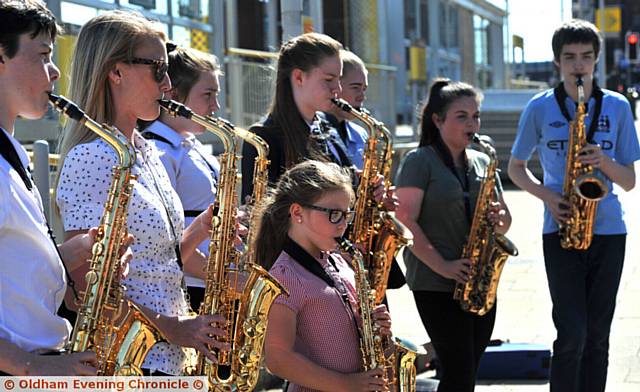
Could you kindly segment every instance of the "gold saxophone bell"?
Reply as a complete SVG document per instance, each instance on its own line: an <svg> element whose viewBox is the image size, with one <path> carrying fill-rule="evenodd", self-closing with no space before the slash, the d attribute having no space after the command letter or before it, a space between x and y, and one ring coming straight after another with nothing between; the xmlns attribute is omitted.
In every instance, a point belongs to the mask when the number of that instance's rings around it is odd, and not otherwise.
<svg viewBox="0 0 640 392"><path fill-rule="evenodd" d="M582 175L576 179L574 188L576 193L582 198L589 201L599 201L605 198L608 193L608 189L604 180L594 173L592 174Z"/></svg>

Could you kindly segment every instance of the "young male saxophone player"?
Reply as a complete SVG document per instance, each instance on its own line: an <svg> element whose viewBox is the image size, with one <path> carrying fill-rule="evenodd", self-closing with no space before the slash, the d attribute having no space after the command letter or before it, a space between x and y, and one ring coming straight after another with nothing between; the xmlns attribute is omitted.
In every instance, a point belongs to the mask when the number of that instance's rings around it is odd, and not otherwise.
<svg viewBox="0 0 640 392"><path fill-rule="evenodd" d="M95 235L95 228L87 234L76 236L58 246L50 238L41 199L28 171L29 160L25 150L14 137L16 118L37 119L46 113L48 105L48 94L61 74L51 58L54 40L59 31L55 18L40 0L0 0L0 375L95 375L95 354L91 351L55 357L67 342L71 328L66 320L56 315L67 288L65 269L71 270L83 264L90 257Z"/></svg>
<svg viewBox="0 0 640 392"><path fill-rule="evenodd" d="M628 192L635 186L634 162L640 159L640 148L629 105L622 95L598 87L593 78L595 66L599 59L601 39L594 25L583 20L571 20L556 30L552 40L554 62L559 69L563 81L557 88L537 94L527 105L520 119L518 132L509 164L509 176L516 185L542 200L545 207L543 234L543 246L548 283L553 306L552 314L557 334L554 346L551 370L551 391L605 391L610 329L624 260L626 232L622 208L613 182ZM561 246L558 224L567 224L569 201L562 195L568 149L570 124L575 118L579 78L583 81L584 98L587 116L584 122L587 144L581 150L578 161L593 168L602 175L608 194L598 202L593 229L593 240L586 250L566 249ZM536 179L527 168L527 162L537 148L544 173L543 185Z"/></svg>

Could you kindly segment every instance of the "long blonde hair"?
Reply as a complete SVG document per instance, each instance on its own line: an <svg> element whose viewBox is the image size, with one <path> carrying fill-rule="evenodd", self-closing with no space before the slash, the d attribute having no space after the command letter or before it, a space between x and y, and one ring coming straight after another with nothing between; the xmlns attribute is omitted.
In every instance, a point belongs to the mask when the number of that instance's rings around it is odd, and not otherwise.
<svg viewBox="0 0 640 392"><path fill-rule="evenodd" d="M99 123L112 124L114 119L114 103L108 80L108 75L118 62L128 62L134 57L134 53L144 40L150 37L158 37L166 42L166 36L159 25L148 20L138 13L119 11L111 11L93 18L81 28L73 54L69 93L69 98L73 101L91 117ZM64 159L69 150L79 144L87 143L98 138L95 134L75 121L67 121L63 129L58 149L61 156L58 173L62 167Z"/></svg>

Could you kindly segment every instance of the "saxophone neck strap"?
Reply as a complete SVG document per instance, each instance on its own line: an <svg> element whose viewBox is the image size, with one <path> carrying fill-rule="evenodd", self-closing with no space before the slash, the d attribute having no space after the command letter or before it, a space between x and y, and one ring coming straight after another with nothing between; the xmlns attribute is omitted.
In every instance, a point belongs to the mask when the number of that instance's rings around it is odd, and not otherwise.
<svg viewBox="0 0 640 392"><path fill-rule="evenodd" d="M0 129L0 154L12 167L19 175L28 190L30 191L34 188L31 180L27 172L27 170L23 165L16 150L15 149L12 142L2 129Z"/></svg>
<svg viewBox="0 0 640 392"><path fill-rule="evenodd" d="M283 248L283 250L295 260L299 264L308 271L326 283L329 287L335 288L336 286L335 282L322 266L320 265L318 261L299 245L288 236Z"/></svg>
<svg viewBox="0 0 640 392"><path fill-rule="evenodd" d="M312 256L298 244L288 236L282 249L305 269L326 283L330 287L335 289L339 293L343 304L349 314L354 321L355 329L360 339L361 335L357 322L356 314L349 299L346 288L340 277L336 277L339 281L338 283L332 278L316 259ZM340 272L332 255L328 255L328 261L331 267L336 271L336 275Z"/></svg>
<svg viewBox="0 0 640 392"><path fill-rule="evenodd" d="M595 133L602 108L602 103L604 94L601 88L593 81L593 90L592 95L596 101L593 117L591 121L587 136L587 141L593 145L593 137ZM572 120L570 115L567 109L566 102L568 95L564 87L564 83L560 82L554 90L554 96L561 112L565 119L570 123ZM588 104L585 102L585 112L588 112Z"/></svg>

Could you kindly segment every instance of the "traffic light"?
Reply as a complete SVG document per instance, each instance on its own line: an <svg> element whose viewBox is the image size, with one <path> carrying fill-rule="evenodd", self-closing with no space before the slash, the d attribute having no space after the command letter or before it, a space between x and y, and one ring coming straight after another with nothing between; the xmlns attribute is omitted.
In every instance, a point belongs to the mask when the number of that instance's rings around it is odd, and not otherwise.
<svg viewBox="0 0 640 392"><path fill-rule="evenodd" d="M627 32L626 36L625 49L625 55L630 62L633 63L639 62L638 61L640 34L637 32Z"/></svg>

